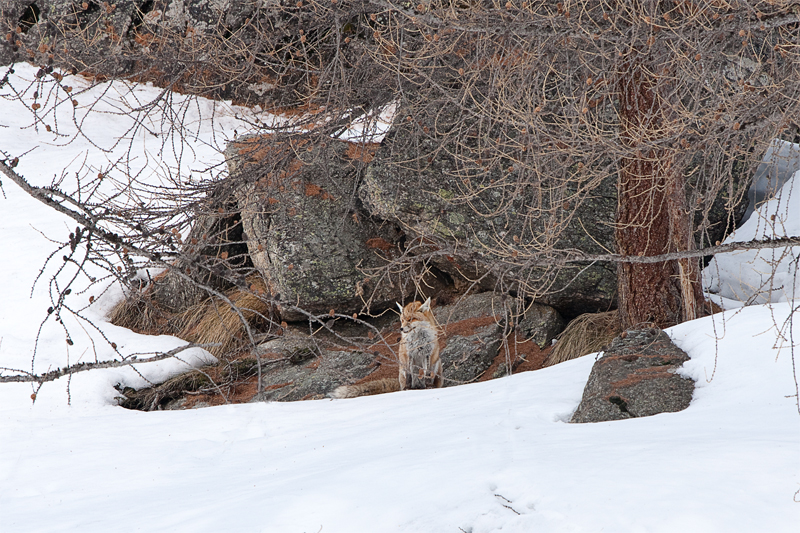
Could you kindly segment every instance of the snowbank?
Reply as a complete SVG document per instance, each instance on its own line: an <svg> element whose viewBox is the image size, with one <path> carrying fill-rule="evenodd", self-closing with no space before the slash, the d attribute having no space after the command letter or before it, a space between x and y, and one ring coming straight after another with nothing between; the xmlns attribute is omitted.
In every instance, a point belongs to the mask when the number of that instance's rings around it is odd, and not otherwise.
<svg viewBox="0 0 800 533"><path fill-rule="evenodd" d="M712 294L712 298L724 307L733 308L754 303L785 302L800 298L800 285L797 278L800 259L800 246L782 248L731 252L715 256L703 272L704 287ZM796 189L800 186L800 172L793 175L773 198L766 203L725 241L726 243L800 236L800 202L798 202Z"/></svg>

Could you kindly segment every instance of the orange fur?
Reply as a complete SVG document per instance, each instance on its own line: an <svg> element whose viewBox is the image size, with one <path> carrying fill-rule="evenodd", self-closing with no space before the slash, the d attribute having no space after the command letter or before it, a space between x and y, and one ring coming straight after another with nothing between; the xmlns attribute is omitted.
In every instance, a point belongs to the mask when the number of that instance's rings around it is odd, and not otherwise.
<svg viewBox="0 0 800 533"><path fill-rule="evenodd" d="M401 338L398 353L400 370L398 378L401 390L439 387L443 386L442 369L442 364L439 356L440 348L438 337L439 333L435 318L430 308L430 297L425 303L413 302L402 308L401 317Z"/></svg>
<svg viewBox="0 0 800 533"><path fill-rule="evenodd" d="M327 396L336 399L351 398L363 396L387 393L392 392L396 392L400 390L398 380L391 378L382 379L358 384L341 386L337 388Z"/></svg>
<svg viewBox="0 0 800 533"><path fill-rule="evenodd" d="M340 386L328 395L332 398L349 398L374 394L378 394L400 390L443 387L442 363L440 358L439 329L430 307L430 297L425 303L412 302L404 307L400 306L401 338L398 351L399 367L398 380L386 379L355 385Z"/></svg>

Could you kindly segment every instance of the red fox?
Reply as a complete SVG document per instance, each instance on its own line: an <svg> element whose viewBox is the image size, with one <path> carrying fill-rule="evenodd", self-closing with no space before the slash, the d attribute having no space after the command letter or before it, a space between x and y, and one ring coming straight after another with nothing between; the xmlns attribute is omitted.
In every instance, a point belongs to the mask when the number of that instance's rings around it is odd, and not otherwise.
<svg viewBox="0 0 800 533"><path fill-rule="evenodd" d="M357 385L347 385L339 387L328 395L332 398L346 398L411 389L422 389L443 386L442 363L440 358L439 331L433 314L430 308L431 301L429 297L424 303L412 302L402 308L399 303L401 324L401 337L398 351L399 367L398 380L384 379Z"/></svg>

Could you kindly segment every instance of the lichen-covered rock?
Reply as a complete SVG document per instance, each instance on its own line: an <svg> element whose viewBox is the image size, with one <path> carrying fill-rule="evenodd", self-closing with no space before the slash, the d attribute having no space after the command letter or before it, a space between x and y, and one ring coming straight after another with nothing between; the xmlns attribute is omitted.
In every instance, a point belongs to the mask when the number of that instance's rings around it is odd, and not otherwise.
<svg viewBox="0 0 800 533"><path fill-rule="evenodd" d="M517 325L517 329L523 338L532 340L542 349L550 345L553 339L563 331L566 326L566 322L560 314L554 308L544 305L534 303L526 309L522 318Z"/></svg>
<svg viewBox="0 0 800 533"><path fill-rule="evenodd" d="M456 277L486 275L500 257L511 255L516 245L535 242L561 249L577 249L590 253L604 253L606 248L613 249L614 230L612 223L616 208L615 180L612 176L597 185L593 191L580 197L580 204L548 205L548 199L531 185L518 186L530 177L519 178L519 168L508 162L475 168L454 155L462 147L442 146L443 138L423 133L416 121L397 120L366 171L359 193L366 209L376 217L398 223L411 235L458 246L470 260L454 257L436 259L436 266ZM530 288L539 292L538 302L553 306L569 316L589 310L607 309L615 303L616 277L613 266L596 265L570 265L548 270L543 268L528 269L527 277ZM436 125L424 125L425 130L446 130L457 125L459 120L455 113L444 111L436 118ZM483 277L484 285L493 286L497 279L491 274Z"/></svg>
<svg viewBox="0 0 800 533"><path fill-rule="evenodd" d="M262 376L265 391L261 394L254 397L251 401L291 401L322 398L330 391L343 384L363 378L376 368L373 356L364 352L332 350L327 349L312 337L292 331L285 336L263 343L259 348L259 357L263 359Z"/></svg>
<svg viewBox="0 0 800 533"><path fill-rule="evenodd" d="M489 291L482 293L464 296L451 305L434 308L434 314L443 331L441 358L443 362L445 387L477 381L489 367L497 356L505 338L509 333L513 299L506 295ZM517 326L524 337L546 346L564 327L564 320L556 310L545 305L533 304L526 312L523 319ZM508 370L505 366L492 377L498 377L508 374Z"/></svg>
<svg viewBox="0 0 800 533"><path fill-rule="evenodd" d="M444 386L460 385L478 380L491 365L498 353L503 341L508 312L508 297L494 292L486 292L461 297L450 305L434 308L434 315L442 330L441 344L443 347L440 354L443 366Z"/></svg>
<svg viewBox="0 0 800 533"><path fill-rule="evenodd" d="M433 311L435 317L441 326L446 327L450 324L466 320L493 317L498 324L502 324L508 313L507 306L511 300L508 296L488 291L480 293L467 295L457 298L452 304L435 307Z"/></svg>
<svg viewBox="0 0 800 533"><path fill-rule="evenodd" d="M654 415L659 413L680 411L689 406L694 389L694 381L675 372L689 357L673 343L667 334L656 328L637 330L629 330L613 340L609 348L593 367L579 406L571 418L571 422L598 422Z"/></svg>
<svg viewBox="0 0 800 533"><path fill-rule="evenodd" d="M614 226L617 208L616 163L602 155L582 162L566 155L538 156L525 166L515 163L528 157L524 152L504 154L480 144L478 137L504 137L510 146L513 129L498 124L496 133L469 126L469 122L481 123L468 111L456 111L455 106L445 105L425 116L404 116L401 111L365 174L359 193L367 210L374 216L400 224L409 236L431 244L431 250L448 249L455 253L434 257L436 266L456 278L480 279L485 288L495 287L501 272L507 287L516 285L538 302L554 307L569 319L582 313L604 311L616 307L616 265L609 263L526 266L515 258L550 250L577 250L590 254L604 254L616 249ZM706 244L720 239L738 223L747 202L742 192L744 166L733 164L733 195L725 187L704 217L698 214L696 240ZM687 170L693 184L719 169L698 155ZM701 213L705 206L696 204Z"/></svg>
<svg viewBox="0 0 800 533"><path fill-rule="evenodd" d="M369 309L387 307L402 299L405 289L401 279L378 278L370 276L399 252L398 243L402 235L393 224L375 221L361 211L355 193L370 147L342 141L329 140L324 144L305 145L293 138L269 144L269 137L249 137L231 145L227 152L230 167L246 184L236 193L251 260L263 276L272 295L284 303L280 310L283 320L302 320L307 316L295 310L295 306L312 313L327 313L331 308L340 313L359 313ZM275 161L285 160L285 167L275 167ZM258 161L267 161L269 165L259 166ZM259 150L266 150L257 156L252 155ZM251 166L244 159L257 162ZM268 143L258 149L259 143Z"/></svg>
<svg viewBox="0 0 800 533"><path fill-rule="evenodd" d="M503 340L503 330L495 323L491 322L485 325L472 325L470 334L451 334L447 340L446 347L440 352L443 368L444 386L451 386L464 384L479 380L481 376L491 365L498 353Z"/></svg>

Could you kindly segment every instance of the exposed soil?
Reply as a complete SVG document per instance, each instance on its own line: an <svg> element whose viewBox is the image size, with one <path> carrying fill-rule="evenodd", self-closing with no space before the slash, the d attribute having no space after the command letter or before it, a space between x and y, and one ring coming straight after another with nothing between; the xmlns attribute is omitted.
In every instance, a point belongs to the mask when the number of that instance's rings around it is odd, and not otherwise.
<svg viewBox="0 0 800 533"><path fill-rule="evenodd" d="M224 362L193 371L205 379L189 380L179 376L152 388L135 391L128 389L122 391L127 399L121 403L124 407L143 410L162 409L187 409L210 406L250 402L257 394L257 369L253 355L249 353L242 353L234 361ZM552 348L541 350L536 343L513 334L501 347L490 367L480 375L476 381L483 381L507 375L515 373L541 369ZM395 321L383 328L380 337L376 337L371 345L359 348L353 347L341 349L371 353L374 357L374 371L357 382L362 383L397 377L398 371L396 352L400 339L399 322ZM456 335L471 336L479 329L497 322L494 316L467 319L443 325L442 350L447 346L448 339ZM280 364L283 360L279 354L262 353L262 365ZM293 384L289 382L267 385L265 390L276 390ZM313 369L320 364L320 359L315 357L304 366Z"/></svg>

